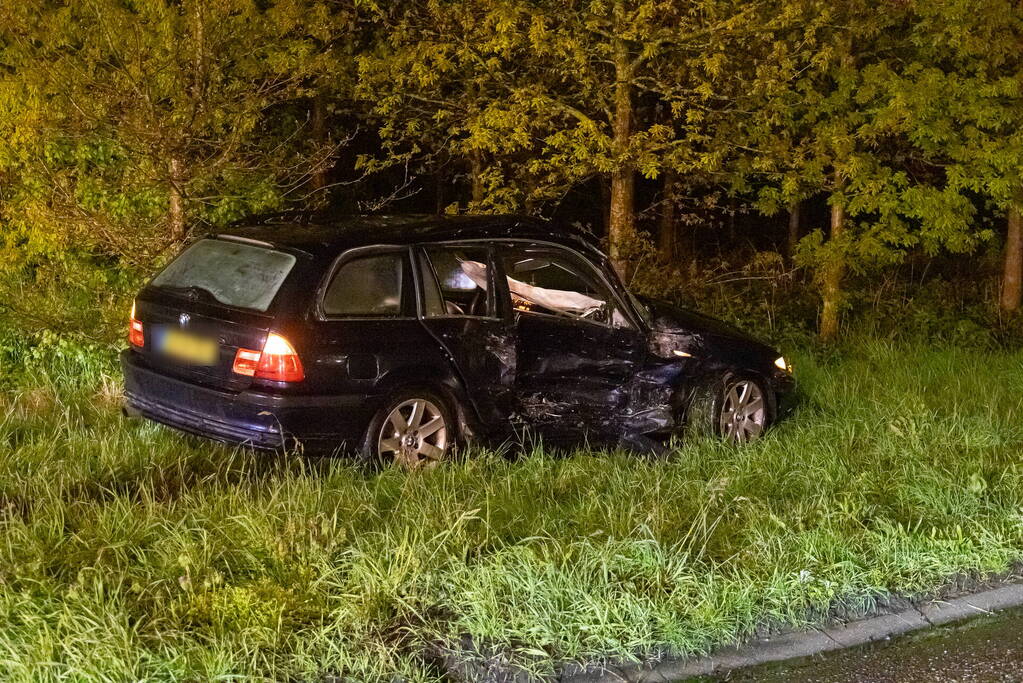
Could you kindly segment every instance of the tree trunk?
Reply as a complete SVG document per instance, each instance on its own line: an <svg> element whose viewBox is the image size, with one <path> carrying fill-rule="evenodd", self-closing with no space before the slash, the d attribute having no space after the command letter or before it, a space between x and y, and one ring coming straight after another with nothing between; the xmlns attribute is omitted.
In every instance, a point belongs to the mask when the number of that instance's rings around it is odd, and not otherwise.
<svg viewBox="0 0 1023 683"><path fill-rule="evenodd" d="M663 196L658 239L658 248L663 260L669 263L674 263L678 252L676 217L676 196L677 176L673 171L667 171L663 183Z"/></svg>
<svg viewBox="0 0 1023 683"><path fill-rule="evenodd" d="M727 237L729 245L732 249L736 249L737 235L737 202L735 196L730 196L728 202L728 218Z"/></svg>
<svg viewBox="0 0 1023 683"><path fill-rule="evenodd" d="M610 212L611 198L609 177L602 175L598 177L598 186L601 203L601 215L603 232L600 234L606 236L610 234Z"/></svg>
<svg viewBox="0 0 1023 683"><path fill-rule="evenodd" d="M824 265L824 270L821 283L823 304L822 308L819 335L822 342L833 342L838 338L839 328L839 311L841 295L841 282L845 271L844 256L836 251L828 256L828 260ZM831 208L830 242L834 242L840 239L844 230L845 208L843 204L835 203Z"/></svg>
<svg viewBox="0 0 1023 683"><path fill-rule="evenodd" d="M435 214L439 216L444 214L446 206L445 175L441 169L437 169L433 175L435 182Z"/></svg>
<svg viewBox="0 0 1023 683"><path fill-rule="evenodd" d="M611 259L616 269L623 277L627 277L628 265L626 261L627 247L635 231L633 211L634 201L634 179L631 168L622 168L613 172L611 178L611 197L609 217L609 250Z"/></svg>
<svg viewBox="0 0 1023 683"><path fill-rule="evenodd" d="M176 242L182 242L185 237L185 221L183 196L181 187L182 179L182 162L177 158L172 158L170 162L169 199L168 219L170 236Z"/></svg>
<svg viewBox="0 0 1023 683"><path fill-rule="evenodd" d="M484 192L483 175L484 167L482 150L477 149L473 149L470 156L470 168L472 197L470 209L474 212L479 212L481 206L484 199Z"/></svg>
<svg viewBox="0 0 1023 683"><path fill-rule="evenodd" d="M793 264L798 243L801 237L801 205L799 201L794 201L790 204L789 211L788 232L786 250L786 255L790 264Z"/></svg>
<svg viewBox="0 0 1023 683"><path fill-rule="evenodd" d="M201 113L205 110L205 91L207 76L206 45L205 34L205 10L203 2L196 2L193 7L192 17L193 23L193 37L194 43L193 66L192 97L197 111Z"/></svg>
<svg viewBox="0 0 1023 683"><path fill-rule="evenodd" d="M616 168L611 174L611 192L609 218L609 255L618 273L626 280L629 275L626 260L626 247L633 238L635 231L634 206L635 200L635 170L632 162L626 159L618 159ZM625 155L631 137L633 118L633 105L631 87L631 70L627 46L624 40L618 39L615 43L614 57L616 74L613 121L613 150L616 155Z"/></svg>
<svg viewBox="0 0 1023 683"><path fill-rule="evenodd" d="M325 99L321 91L317 91L313 98L311 116L312 138L321 149L325 148L327 142L325 106ZM321 158L317 155L317 160L311 179L311 186L314 191L323 190L327 185L327 174L328 170L326 158Z"/></svg>
<svg viewBox="0 0 1023 683"><path fill-rule="evenodd" d="M1014 312L1019 311L1023 294L1023 225L1021 225L1021 215L1019 209L1014 205L1009 208L1007 220L1007 234L1006 238L1000 307L1004 312Z"/></svg>

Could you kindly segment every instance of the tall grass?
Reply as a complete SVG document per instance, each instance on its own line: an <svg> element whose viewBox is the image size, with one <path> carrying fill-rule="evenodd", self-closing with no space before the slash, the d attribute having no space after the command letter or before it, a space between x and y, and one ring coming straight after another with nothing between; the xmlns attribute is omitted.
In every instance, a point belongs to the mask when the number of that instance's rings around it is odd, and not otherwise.
<svg viewBox="0 0 1023 683"><path fill-rule="evenodd" d="M889 592L931 591L957 572L1002 572L1023 555L1023 376L1020 353L923 349L864 341L832 354L795 356L805 398L797 414L758 443L739 449L708 441L681 444L670 457L650 461L623 453L578 452L564 458L536 449L513 459L476 451L432 473L368 472L344 461L261 455L212 444L119 415L116 371L110 349L49 341L0 343L0 678L5 681L315 679L331 674L362 680L436 680L441 674L423 651L427 642L471 639L502 648L537 671L550 670L555 661L606 655L642 655L666 646L679 653L699 652L769 624L799 625L818 618L837 603L865 606Z"/></svg>

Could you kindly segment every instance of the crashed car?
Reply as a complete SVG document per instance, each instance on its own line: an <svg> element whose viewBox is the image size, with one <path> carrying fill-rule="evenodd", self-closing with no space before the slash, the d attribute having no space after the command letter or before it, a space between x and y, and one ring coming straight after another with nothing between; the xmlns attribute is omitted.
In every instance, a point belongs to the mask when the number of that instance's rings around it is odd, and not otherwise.
<svg viewBox="0 0 1023 683"><path fill-rule="evenodd" d="M650 448L687 428L742 443L759 437L779 415L779 403L794 387L790 366L778 352L714 318L634 296L624 287L606 257L582 235L522 217L362 217L334 219L298 214L265 218L193 241L137 294L130 317L129 346L121 355L127 412L206 437L263 448L354 449L369 457L414 467L435 464L468 439L503 441L529 431L555 441L586 439Z"/></svg>

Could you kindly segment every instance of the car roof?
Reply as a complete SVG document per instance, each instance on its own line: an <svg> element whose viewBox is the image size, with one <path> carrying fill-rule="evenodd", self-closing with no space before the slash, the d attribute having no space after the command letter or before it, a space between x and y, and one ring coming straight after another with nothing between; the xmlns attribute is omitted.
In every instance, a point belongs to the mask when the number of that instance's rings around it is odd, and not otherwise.
<svg viewBox="0 0 1023 683"><path fill-rule="evenodd" d="M332 216L314 213L289 213L247 218L214 234L219 237L229 236L268 243L274 246L301 250L315 256L332 254L344 249L379 244L402 245L464 239L495 239L518 238L548 241L572 247L587 245L592 249L594 240L583 232L546 223L533 218L515 215L441 216L415 215Z"/></svg>

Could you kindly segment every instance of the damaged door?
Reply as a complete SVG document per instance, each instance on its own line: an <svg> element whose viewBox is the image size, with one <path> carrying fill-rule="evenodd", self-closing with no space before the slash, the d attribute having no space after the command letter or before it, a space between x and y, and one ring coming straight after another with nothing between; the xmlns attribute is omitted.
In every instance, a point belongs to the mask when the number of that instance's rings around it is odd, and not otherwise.
<svg viewBox="0 0 1023 683"><path fill-rule="evenodd" d="M500 247L500 260L516 322L518 359L516 390L519 405L528 421L552 433L584 430L607 434L620 434L622 418L631 410L628 385L642 368L646 357L644 335L607 280L593 264L574 252L559 246L539 244L507 244Z"/></svg>
<svg viewBox="0 0 1023 683"><path fill-rule="evenodd" d="M497 294L504 288L494 281L495 275L493 249L487 245L468 242L428 246L418 251L424 323L449 354L484 425L492 429L506 427L514 404L513 388L516 369L516 357L512 325L502 309Z"/></svg>

